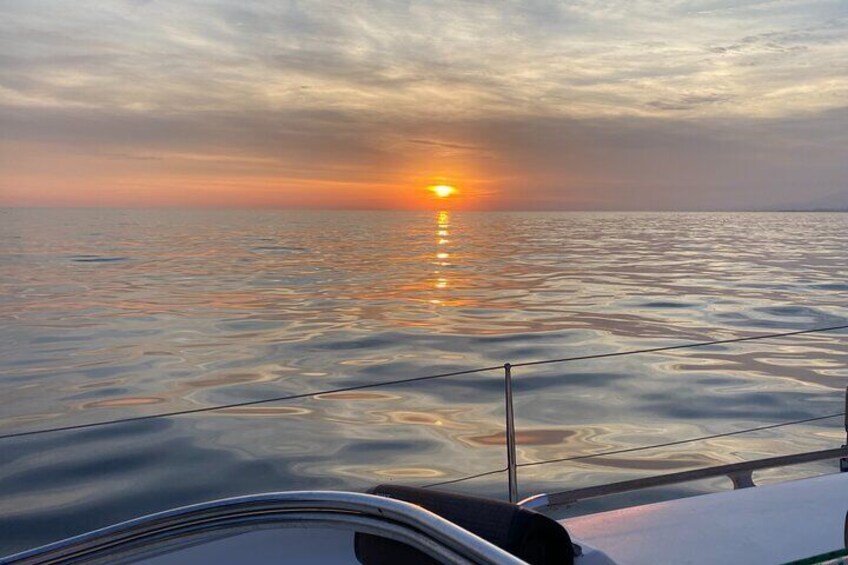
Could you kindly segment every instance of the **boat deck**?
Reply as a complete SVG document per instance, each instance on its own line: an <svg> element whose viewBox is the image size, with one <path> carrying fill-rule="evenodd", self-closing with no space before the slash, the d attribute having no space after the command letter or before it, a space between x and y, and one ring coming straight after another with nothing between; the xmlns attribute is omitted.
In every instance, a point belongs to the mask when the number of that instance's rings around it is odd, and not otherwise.
<svg viewBox="0 0 848 565"><path fill-rule="evenodd" d="M610 563L600 554L590 548L598 548L618 565L670 563L681 564L749 563L779 564L845 548L846 513L848 509L848 472L824 476L645 505L562 520L576 542L587 546L585 557L578 561L582 565Z"/></svg>

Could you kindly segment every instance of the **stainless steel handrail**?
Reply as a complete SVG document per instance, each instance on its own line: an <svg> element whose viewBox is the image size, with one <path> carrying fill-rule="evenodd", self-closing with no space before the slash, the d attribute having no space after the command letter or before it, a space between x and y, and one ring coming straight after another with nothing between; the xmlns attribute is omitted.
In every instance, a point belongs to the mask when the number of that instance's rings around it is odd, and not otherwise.
<svg viewBox="0 0 848 565"><path fill-rule="evenodd" d="M539 508L572 504L584 500L649 488L669 485L722 476L727 476L732 480L734 489L751 487L755 486L752 476L753 471L838 458L848 456L848 446L837 448L742 462L636 479L560 492L539 494L522 500L519 505L528 508Z"/></svg>
<svg viewBox="0 0 848 565"><path fill-rule="evenodd" d="M368 494L331 491L297 491L254 495L213 501L179 508L134 519L1 559L0 563L22 565L73 562L81 558L97 558L124 545L136 546L141 543L166 542L182 535L188 536L230 528L237 529L247 524L253 528L260 524L276 523L302 525L334 523L350 526L364 526L367 532L399 540L430 553L435 553L451 561L497 565L520 565L524 562L496 546L435 514L410 503Z"/></svg>

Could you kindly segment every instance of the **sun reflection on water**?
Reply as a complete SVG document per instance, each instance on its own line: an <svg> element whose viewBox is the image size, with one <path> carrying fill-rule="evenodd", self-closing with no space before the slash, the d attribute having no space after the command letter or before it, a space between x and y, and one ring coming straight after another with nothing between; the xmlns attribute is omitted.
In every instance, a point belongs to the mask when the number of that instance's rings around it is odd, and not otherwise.
<svg viewBox="0 0 848 565"><path fill-rule="evenodd" d="M449 281L445 273L440 267L450 267L451 254L448 245L452 242L447 238L450 234L450 216L448 211L440 211L437 215L437 224L436 239L437 249L435 255L436 260L433 264L438 268L434 270L434 279L433 287L438 291L446 291L449 287ZM430 300L430 303L438 305L443 304L444 298L440 296Z"/></svg>

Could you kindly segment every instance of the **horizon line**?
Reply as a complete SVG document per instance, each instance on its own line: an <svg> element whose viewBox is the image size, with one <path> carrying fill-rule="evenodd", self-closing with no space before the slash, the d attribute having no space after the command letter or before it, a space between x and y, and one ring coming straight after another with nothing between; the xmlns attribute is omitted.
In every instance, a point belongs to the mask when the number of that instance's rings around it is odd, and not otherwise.
<svg viewBox="0 0 848 565"><path fill-rule="evenodd" d="M421 208L379 208L290 206L218 206L146 205L142 206L90 205L71 206L63 205L16 205L0 204L0 210L155 210L160 211L175 210L206 211L266 211L339 212L393 212L416 213L446 212L463 213L622 213L775 213L848 213L848 208L741 208L737 209L727 208L660 208L656 209L642 208L572 208L552 209L530 208L455 208L448 206L425 209Z"/></svg>

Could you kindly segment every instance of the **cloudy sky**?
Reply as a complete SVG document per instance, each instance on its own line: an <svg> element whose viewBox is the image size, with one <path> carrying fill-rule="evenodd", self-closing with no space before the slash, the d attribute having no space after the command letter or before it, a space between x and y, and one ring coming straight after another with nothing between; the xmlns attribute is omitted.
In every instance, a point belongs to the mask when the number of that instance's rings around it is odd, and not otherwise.
<svg viewBox="0 0 848 565"><path fill-rule="evenodd" d="M481 209L766 209L848 205L848 2L807 0L411 1L161 0L0 0L0 205L141 206L260 206L352 208L420 208L432 205L426 185L447 182L461 189L454 206Z"/></svg>

